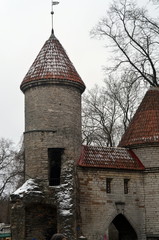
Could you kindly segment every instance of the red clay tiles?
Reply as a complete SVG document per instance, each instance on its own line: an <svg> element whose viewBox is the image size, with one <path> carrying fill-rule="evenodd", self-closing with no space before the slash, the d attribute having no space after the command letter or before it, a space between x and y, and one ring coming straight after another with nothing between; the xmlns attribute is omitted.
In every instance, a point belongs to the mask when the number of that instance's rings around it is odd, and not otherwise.
<svg viewBox="0 0 159 240"><path fill-rule="evenodd" d="M153 87L148 90L140 105L135 114L131 122L121 140L119 144L120 147L136 147L140 145L147 144L155 144L159 143L159 88L157 87Z"/></svg>
<svg viewBox="0 0 159 240"><path fill-rule="evenodd" d="M78 166L87 167L105 168L112 169L116 169L139 170L143 170L145 169L143 165L137 157L133 152L133 151L118 147L114 148L106 147L83 146L82 147L82 153L80 158L78 162Z"/></svg>
<svg viewBox="0 0 159 240"><path fill-rule="evenodd" d="M21 88L27 83L43 80L48 80L52 81L54 80L67 81L65 80L70 81L78 84L81 85L81 86L84 91L85 86L83 82L66 53L64 49L56 37L55 37L53 33L48 40L47 40L36 58L25 77L21 85Z"/></svg>

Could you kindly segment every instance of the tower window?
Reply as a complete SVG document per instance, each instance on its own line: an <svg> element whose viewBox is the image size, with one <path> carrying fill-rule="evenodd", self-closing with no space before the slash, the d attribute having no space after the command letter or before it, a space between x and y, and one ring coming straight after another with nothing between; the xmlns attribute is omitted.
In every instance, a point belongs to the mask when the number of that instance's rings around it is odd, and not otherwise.
<svg viewBox="0 0 159 240"><path fill-rule="evenodd" d="M111 193L111 184L112 178L106 178L106 193Z"/></svg>
<svg viewBox="0 0 159 240"><path fill-rule="evenodd" d="M128 194L129 190L129 184L128 184L130 179L124 179L124 194Z"/></svg>
<svg viewBox="0 0 159 240"><path fill-rule="evenodd" d="M50 148L52 149L48 149L49 166L49 185L51 186L55 186L60 185L61 169L61 160L63 152L63 149L59 148Z"/></svg>

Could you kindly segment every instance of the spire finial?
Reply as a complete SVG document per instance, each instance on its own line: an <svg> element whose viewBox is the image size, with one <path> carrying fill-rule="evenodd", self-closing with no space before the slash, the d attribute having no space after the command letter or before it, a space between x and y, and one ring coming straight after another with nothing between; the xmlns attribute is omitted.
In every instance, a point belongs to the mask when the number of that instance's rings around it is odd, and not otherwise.
<svg viewBox="0 0 159 240"><path fill-rule="evenodd" d="M53 5L56 5L60 3L57 1L55 1L51 0L51 8L52 22L52 33L54 33L53 26L53 16L54 12L53 9Z"/></svg>

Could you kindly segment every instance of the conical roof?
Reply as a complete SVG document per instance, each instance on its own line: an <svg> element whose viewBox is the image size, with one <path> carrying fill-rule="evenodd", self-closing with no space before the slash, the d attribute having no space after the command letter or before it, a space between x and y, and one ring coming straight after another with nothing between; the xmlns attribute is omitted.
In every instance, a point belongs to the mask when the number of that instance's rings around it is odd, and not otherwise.
<svg viewBox="0 0 159 240"><path fill-rule="evenodd" d="M137 147L141 145L150 144L158 144L159 142L159 89L158 87L154 87L149 89L145 95L132 120L121 140L119 144L120 147Z"/></svg>
<svg viewBox="0 0 159 240"><path fill-rule="evenodd" d="M84 91L85 87L85 86L81 78L74 67L72 63L68 57L64 49L61 44L55 36L53 32L50 37L45 43L26 75L21 84L21 89L23 92L29 87L36 85L50 83L66 83L70 82L70 84L73 84L80 88L82 92Z"/></svg>

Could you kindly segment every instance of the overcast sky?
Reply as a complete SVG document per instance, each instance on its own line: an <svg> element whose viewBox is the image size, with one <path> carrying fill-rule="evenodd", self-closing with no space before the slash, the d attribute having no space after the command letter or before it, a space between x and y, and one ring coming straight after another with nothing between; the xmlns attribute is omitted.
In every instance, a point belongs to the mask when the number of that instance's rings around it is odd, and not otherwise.
<svg viewBox="0 0 159 240"><path fill-rule="evenodd" d="M0 111L1 115L0 122L0 137L8 138L13 140L17 145L24 132L24 97L19 88L21 82L46 40L50 37L51 31L51 0L0 0L1 5L0 8L0 69L0 84ZM54 26L55 34L65 49L69 57L88 88L93 87L95 83L102 84L104 77L101 66L106 65L108 52L106 48L104 48L104 42L90 38L89 32L97 23L102 16L104 16L111 0L60 0L60 4L54 7ZM138 0L141 2L146 2L143 0Z"/></svg>

